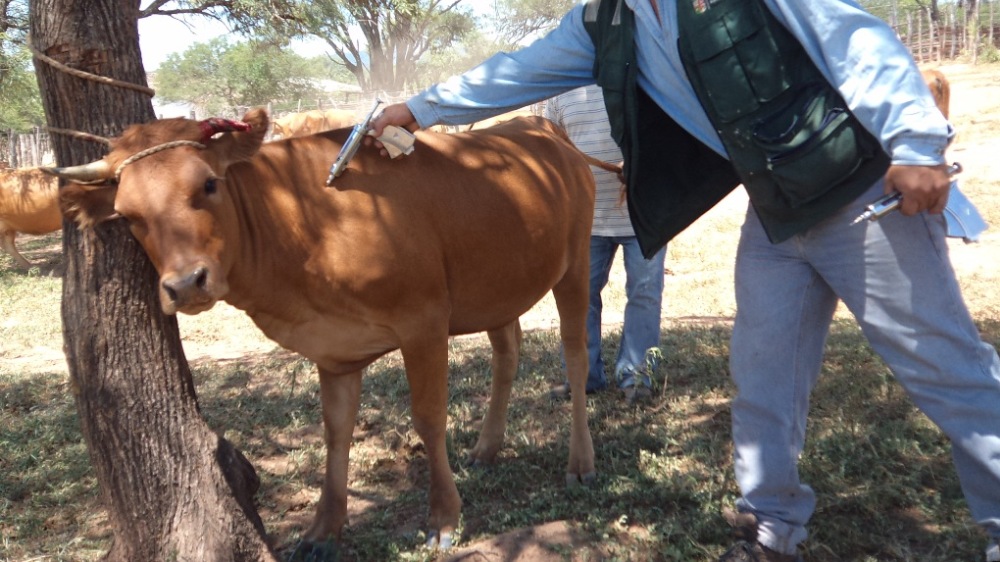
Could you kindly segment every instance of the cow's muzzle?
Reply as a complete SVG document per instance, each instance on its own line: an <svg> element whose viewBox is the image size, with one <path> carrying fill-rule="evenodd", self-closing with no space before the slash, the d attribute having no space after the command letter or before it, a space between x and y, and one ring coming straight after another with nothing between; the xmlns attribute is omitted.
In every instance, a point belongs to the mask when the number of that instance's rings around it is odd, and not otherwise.
<svg viewBox="0 0 1000 562"><path fill-rule="evenodd" d="M217 299L212 293L210 286L209 269L204 266L199 266L187 272L164 275L161 279L160 287L161 291L161 304L164 313L169 314L180 312L195 314L211 308Z"/></svg>

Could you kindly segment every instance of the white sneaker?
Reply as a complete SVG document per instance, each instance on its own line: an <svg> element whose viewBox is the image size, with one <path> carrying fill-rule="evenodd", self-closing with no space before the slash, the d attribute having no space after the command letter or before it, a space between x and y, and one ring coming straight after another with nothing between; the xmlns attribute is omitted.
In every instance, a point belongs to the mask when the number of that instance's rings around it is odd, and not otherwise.
<svg viewBox="0 0 1000 562"><path fill-rule="evenodd" d="M996 542L986 550L986 562L1000 562L1000 542Z"/></svg>

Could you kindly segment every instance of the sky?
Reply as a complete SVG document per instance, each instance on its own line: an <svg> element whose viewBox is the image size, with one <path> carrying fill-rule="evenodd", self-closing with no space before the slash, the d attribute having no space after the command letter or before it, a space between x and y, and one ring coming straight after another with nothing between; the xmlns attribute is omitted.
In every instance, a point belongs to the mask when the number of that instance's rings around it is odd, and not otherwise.
<svg viewBox="0 0 1000 562"><path fill-rule="evenodd" d="M144 68L148 72L155 71L166 59L171 54L182 53L195 44L208 42L215 37L231 33L224 23L214 19L205 17L192 17L181 19L163 16L153 16L140 19L138 23L140 44ZM301 55L308 57L320 55L324 52L324 44L318 40L309 42L295 42L292 47ZM240 38L234 35L234 39Z"/></svg>

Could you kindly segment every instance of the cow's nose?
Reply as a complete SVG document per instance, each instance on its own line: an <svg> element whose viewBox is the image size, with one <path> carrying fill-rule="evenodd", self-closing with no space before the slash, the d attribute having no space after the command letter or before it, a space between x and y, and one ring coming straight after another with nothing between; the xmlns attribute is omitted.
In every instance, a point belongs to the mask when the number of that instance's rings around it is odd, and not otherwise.
<svg viewBox="0 0 1000 562"><path fill-rule="evenodd" d="M162 286L169 298L174 302L180 304L191 301L191 297L204 292L207 283L208 271L206 267L200 266L189 272L185 275L175 275L163 279Z"/></svg>

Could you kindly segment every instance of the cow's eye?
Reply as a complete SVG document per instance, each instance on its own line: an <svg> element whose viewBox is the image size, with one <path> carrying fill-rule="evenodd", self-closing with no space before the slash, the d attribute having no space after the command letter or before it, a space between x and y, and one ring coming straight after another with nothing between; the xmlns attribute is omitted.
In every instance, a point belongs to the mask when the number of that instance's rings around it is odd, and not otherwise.
<svg viewBox="0 0 1000 562"><path fill-rule="evenodd" d="M209 178L205 181L204 190L207 195L214 195L217 191L217 178Z"/></svg>

